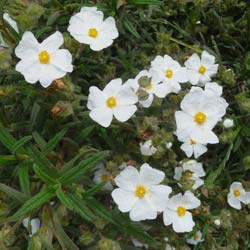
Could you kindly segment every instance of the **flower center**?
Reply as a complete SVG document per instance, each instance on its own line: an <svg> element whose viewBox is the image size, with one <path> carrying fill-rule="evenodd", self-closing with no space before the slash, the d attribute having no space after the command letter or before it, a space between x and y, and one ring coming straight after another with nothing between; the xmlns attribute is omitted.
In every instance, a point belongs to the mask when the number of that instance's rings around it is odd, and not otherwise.
<svg viewBox="0 0 250 250"><path fill-rule="evenodd" d="M206 121L206 114L205 114L202 112L197 112L194 117L194 121L199 124L201 125L202 124Z"/></svg>
<svg viewBox="0 0 250 250"><path fill-rule="evenodd" d="M112 108L114 108L117 104L116 98L112 96L110 97L106 100L106 103L107 107Z"/></svg>
<svg viewBox="0 0 250 250"><path fill-rule="evenodd" d="M141 185L140 185L136 187L135 194L137 197L141 199L142 198L145 196L146 192L147 191L145 187Z"/></svg>
<svg viewBox="0 0 250 250"><path fill-rule="evenodd" d="M192 178L193 177L193 173L189 172L188 171L187 176L188 178Z"/></svg>
<svg viewBox="0 0 250 250"><path fill-rule="evenodd" d="M94 28L90 28L88 32L88 35L93 38L96 38L98 35L98 31Z"/></svg>
<svg viewBox="0 0 250 250"><path fill-rule="evenodd" d="M153 86L151 83L145 87L146 90L150 90L154 87Z"/></svg>
<svg viewBox="0 0 250 250"><path fill-rule="evenodd" d="M173 71L169 69L167 69L165 75L167 78L172 78L173 74Z"/></svg>
<svg viewBox="0 0 250 250"><path fill-rule="evenodd" d="M101 180L104 181L108 181L109 177L107 174L103 174L101 177Z"/></svg>
<svg viewBox="0 0 250 250"><path fill-rule="evenodd" d="M198 71L200 74L204 74L206 71L206 67L202 66L200 66L198 70Z"/></svg>
<svg viewBox="0 0 250 250"><path fill-rule="evenodd" d="M177 214L181 217L185 215L186 213L186 208L185 208L181 206L180 205L177 209Z"/></svg>
<svg viewBox="0 0 250 250"><path fill-rule="evenodd" d="M240 195L241 193L239 189L234 189L234 193L233 191L235 197L241 196Z"/></svg>
<svg viewBox="0 0 250 250"><path fill-rule="evenodd" d="M45 50L41 52L40 53L38 57L39 57L39 61L43 64L48 64L50 60L50 56L48 52Z"/></svg>
<svg viewBox="0 0 250 250"><path fill-rule="evenodd" d="M199 240L199 235L197 234L195 234L193 238L194 238L195 241Z"/></svg>
<svg viewBox="0 0 250 250"><path fill-rule="evenodd" d="M190 140L190 144L193 145L197 144L197 142L191 139Z"/></svg>

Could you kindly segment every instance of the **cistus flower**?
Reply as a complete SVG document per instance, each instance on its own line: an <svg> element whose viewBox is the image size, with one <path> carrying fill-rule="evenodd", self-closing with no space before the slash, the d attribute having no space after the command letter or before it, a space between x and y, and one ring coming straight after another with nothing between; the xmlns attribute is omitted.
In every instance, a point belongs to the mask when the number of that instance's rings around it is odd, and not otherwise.
<svg viewBox="0 0 250 250"><path fill-rule="evenodd" d="M31 32L27 31L23 35L22 39L16 48L15 51L16 56L21 59L16 66L16 71L20 72L24 77L27 82L33 84L39 81L44 88L47 88L53 81L57 79L65 76L67 72L73 72L72 57L69 51L65 49L59 49L63 43L63 37L61 33L57 31L46 39L40 44Z"/></svg>
<svg viewBox="0 0 250 250"><path fill-rule="evenodd" d="M99 164L96 168L96 172L95 170L93 181L98 184L98 183L105 182L107 183L103 186L103 190L113 190L113 186L110 181L110 173L106 170L104 165L103 164Z"/></svg>
<svg viewBox="0 0 250 250"><path fill-rule="evenodd" d="M193 245L197 245L199 243L204 241L203 237L202 239L202 234L200 230L196 232L191 238L187 239L187 243Z"/></svg>
<svg viewBox="0 0 250 250"><path fill-rule="evenodd" d="M170 56L166 55L164 57L160 56L156 56L156 57L151 63L151 70L156 77L156 81L165 83L164 84L167 92L167 94L172 93L178 93L181 89L181 87L179 83L183 83L188 81L187 72L186 74L186 69L180 65L177 61L173 60Z"/></svg>
<svg viewBox="0 0 250 250"><path fill-rule="evenodd" d="M164 180L165 176L164 172L153 168L149 166L150 165L146 163L141 166L139 173L135 167L129 166L122 171L115 179L116 185L120 188L116 188L111 195L118 207L121 212L129 212L130 219L133 221L140 221L148 219L155 219L157 216L157 212L161 212L165 209L168 199L169 195L172 191L171 187L164 185L158 185Z"/></svg>
<svg viewBox="0 0 250 250"><path fill-rule="evenodd" d="M230 206L234 208L239 210L242 208L241 203L241 202L245 204L249 204L250 202L250 192L246 192L242 185L242 183L238 182L233 182L230 187L230 191L228 195L227 196L227 201Z"/></svg>
<svg viewBox="0 0 250 250"><path fill-rule="evenodd" d="M223 123L224 128L230 128L234 126L234 123L232 119L227 118L227 119L224 120Z"/></svg>
<svg viewBox="0 0 250 250"><path fill-rule="evenodd" d="M179 136L177 135L178 136L178 140L184 142L181 146L180 148L185 152L186 156L190 158L193 154L195 158L196 159L200 157L200 156L206 152L207 152L207 148L205 144L197 143L197 142L193 140L189 137L183 138L180 134Z"/></svg>
<svg viewBox="0 0 250 250"><path fill-rule="evenodd" d="M202 163L199 163L195 160L188 160L190 161L183 162L180 167L176 167L175 170L175 172L174 179L180 181L184 175L187 180L191 179L194 183L192 187L192 189L196 190L198 188L204 184L204 181L199 177L203 177L205 176L205 172L203 168Z"/></svg>
<svg viewBox="0 0 250 250"><path fill-rule="evenodd" d="M143 143L140 143L140 150L142 155L146 156L150 156L156 153L157 149L158 148L155 148L152 144L152 140L150 139Z"/></svg>
<svg viewBox="0 0 250 250"><path fill-rule="evenodd" d="M146 108L150 107L154 99L154 95L158 97L158 98L162 98L166 97L167 93L167 89L166 86L155 79L156 77L151 71L143 70L134 78L136 79L129 79L126 83L125 81L125 85L129 85L133 90L134 92L138 94L138 90L141 89L148 95L145 99L146 100L140 100L140 96L139 99L139 103L145 108ZM143 86L140 83L141 80L142 82L145 77L148 81L148 83Z"/></svg>
<svg viewBox="0 0 250 250"><path fill-rule="evenodd" d="M122 85L122 79L114 79L106 85L102 92L99 88L94 86L90 87L89 91L89 95L88 99L87 106L90 111L89 117L99 124L104 127L108 127L111 123L114 116L118 121L123 122L127 121L132 115L136 112L137 108L135 104L138 102L138 98L136 94L132 90L129 86Z"/></svg>
<svg viewBox="0 0 250 250"><path fill-rule="evenodd" d="M103 12L98 11L96 7L82 7L80 12L71 17L69 24L68 31L77 41L81 43L90 45L90 48L95 51L99 51L110 46L114 42L112 41L119 36L114 17L109 17L103 21L104 17Z"/></svg>
<svg viewBox="0 0 250 250"><path fill-rule="evenodd" d="M211 81L211 77L213 76L217 73L218 69L218 64L215 64L215 57L211 55L207 52L203 51L200 58L198 54L192 54L192 56L188 57L190 58L184 62L185 66L187 70L188 77L191 84L194 85L201 84L199 85L204 86L206 83Z"/></svg>
<svg viewBox="0 0 250 250"><path fill-rule="evenodd" d="M192 192L188 191L186 191L183 196L181 193L175 195L168 200L166 208L163 213L163 220L165 225L167 226L172 224L173 230L178 233L187 232L191 232L195 224L193 220L192 215L188 210L196 208L200 206L200 200L196 198Z"/></svg>
<svg viewBox="0 0 250 250"><path fill-rule="evenodd" d="M176 135L180 138L190 138L197 143L205 144L210 143L214 144L220 142L217 136L212 130L220 119L225 115L226 109L228 105L224 98L220 97L215 91L208 88L204 90L199 87L192 87L190 91L183 99L181 103L181 107L182 111L177 111L175 114L176 123L177 127Z"/></svg>
<svg viewBox="0 0 250 250"><path fill-rule="evenodd" d="M28 229L29 233L30 232L29 236L31 237L38 232L38 231L40 227L40 222L39 218L30 219L30 217L28 217L24 219L23 222L23 226Z"/></svg>

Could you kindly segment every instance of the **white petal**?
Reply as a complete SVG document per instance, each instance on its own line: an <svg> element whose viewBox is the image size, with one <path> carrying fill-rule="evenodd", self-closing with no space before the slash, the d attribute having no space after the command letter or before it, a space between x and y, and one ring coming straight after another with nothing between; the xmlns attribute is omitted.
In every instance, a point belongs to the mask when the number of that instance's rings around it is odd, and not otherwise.
<svg viewBox="0 0 250 250"><path fill-rule="evenodd" d="M117 186L128 191L135 191L136 187L139 183L139 175L138 171L135 167L129 166L128 166L115 178L115 182Z"/></svg>
<svg viewBox="0 0 250 250"><path fill-rule="evenodd" d="M183 171L183 168L181 167L175 167L175 172L174 179L179 181L181 179Z"/></svg>
<svg viewBox="0 0 250 250"><path fill-rule="evenodd" d="M127 86L123 85L117 94L116 97L119 105L129 105L134 104L138 102L138 98L137 96L129 86Z"/></svg>
<svg viewBox="0 0 250 250"><path fill-rule="evenodd" d="M165 173L159 170L152 168L149 164L145 163L141 166L140 173L140 183L147 185L145 186L150 186L157 185L162 182L165 177Z"/></svg>
<svg viewBox="0 0 250 250"><path fill-rule="evenodd" d="M236 209L240 210L241 208L241 201L240 203L239 199L235 198L235 196L233 194L229 193L227 197L227 201L230 206Z"/></svg>
<svg viewBox="0 0 250 250"><path fill-rule="evenodd" d="M133 192L129 191L119 188L117 188L112 191L111 195L113 199L118 206L119 210L122 212L127 212L131 210L134 206L138 199L134 194Z"/></svg>
<svg viewBox="0 0 250 250"><path fill-rule="evenodd" d="M142 107L146 108L150 107L152 103L154 98L153 95L154 94L149 94L147 99L146 100L140 101L140 103L142 106Z"/></svg>
<svg viewBox="0 0 250 250"><path fill-rule="evenodd" d="M191 136L193 139L195 141L202 144L206 144L208 143L215 144L219 142L219 140L217 136L215 135L213 131L206 129L207 130L197 129L191 133Z"/></svg>
<svg viewBox="0 0 250 250"><path fill-rule="evenodd" d="M201 178L197 177L192 176L194 177L192 178L195 182L192 188L195 190L197 189L204 184L204 182Z"/></svg>
<svg viewBox="0 0 250 250"><path fill-rule="evenodd" d="M87 105L88 109L92 110L96 108L104 108L106 104L106 98L102 91L95 86L91 86L89 89L89 93Z"/></svg>
<svg viewBox="0 0 250 250"><path fill-rule="evenodd" d="M155 219L157 216L157 211L144 199L138 199L134 206L130 212L130 219L133 221L139 221L149 219Z"/></svg>
<svg viewBox="0 0 250 250"><path fill-rule="evenodd" d="M38 231L40 227L40 220L37 218L33 219L31 221L31 227L32 231L31 229L32 233L31 231L32 235L33 235L38 232Z"/></svg>
<svg viewBox="0 0 250 250"><path fill-rule="evenodd" d="M113 118L113 114L112 110L108 108L101 107L99 108L93 109L89 114L90 118L99 124L104 127L109 127L111 123Z"/></svg>
<svg viewBox="0 0 250 250"><path fill-rule="evenodd" d="M72 60L72 56L68 50L64 49L59 49L61 50L57 50L51 57L51 59L50 63L62 71L68 72L72 72L73 70Z"/></svg>
<svg viewBox="0 0 250 250"><path fill-rule="evenodd" d="M167 201L169 200L169 196L172 191L172 188L168 186L162 185L159 185L151 187L149 194L146 194L145 198L157 211L158 212L163 212L166 207Z"/></svg>
<svg viewBox="0 0 250 250"><path fill-rule="evenodd" d="M193 146L194 150L194 155L196 159L206 152L207 152L207 147L204 145L199 143Z"/></svg>
<svg viewBox="0 0 250 250"><path fill-rule="evenodd" d="M36 56L38 59L39 49L39 44L35 37L34 36L32 32L26 31L23 35L21 40L15 50L15 53L18 58L22 59L26 59L31 57L35 58Z"/></svg>
<svg viewBox="0 0 250 250"><path fill-rule="evenodd" d="M40 45L40 49L41 51L44 50L48 51L49 53L53 53L61 47L64 41L63 36L60 31L56 31L56 32L44 40Z"/></svg>
<svg viewBox="0 0 250 250"><path fill-rule="evenodd" d="M41 72L40 73L39 80L41 84L44 88L48 88L47 87L52 84L53 80L54 80L58 79L66 75L66 72L59 69L50 64L46 65L42 65L41 63L41 69L40 67Z"/></svg>
<svg viewBox="0 0 250 250"><path fill-rule="evenodd" d="M197 85L199 83L200 75L196 70L188 70L187 73L189 80L192 85Z"/></svg>
<svg viewBox="0 0 250 250"><path fill-rule="evenodd" d="M177 216L173 222L173 228L175 232L180 233L187 232L191 232L195 224L193 221L192 216L193 215L189 212L185 212L187 213L183 216Z"/></svg>
<svg viewBox="0 0 250 250"><path fill-rule="evenodd" d="M107 97L114 96L116 96L119 91L120 91L122 83L122 81L119 77L118 79L115 79L109 82L105 87L103 91Z"/></svg>
<svg viewBox="0 0 250 250"><path fill-rule="evenodd" d="M163 217L164 225L166 225L167 226L172 224L173 222L173 221L177 215L176 216L176 212L169 209L165 209L163 213Z"/></svg>
<svg viewBox="0 0 250 250"><path fill-rule="evenodd" d="M27 82L32 84L36 83L39 79L40 74L41 70L40 63L36 62L34 62L26 60L21 60L16 66L16 71L17 71L23 74L24 77Z"/></svg>
<svg viewBox="0 0 250 250"><path fill-rule="evenodd" d="M200 200L194 196L194 194L190 191L186 191L184 194L182 199L181 202L186 209L193 209L199 207L201 204Z"/></svg>
<svg viewBox="0 0 250 250"><path fill-rule="evenodd" d="M187 68L192 68L190 69L194 68L198 68L199 67L201 63L200 58L198 55L198 54L195 53L191 55L188 59L189 60L184 61L186 62L184 63Z"/></svg>
<svg viewBox="0 0 250 250"><path fill-rule="evenodd" d="M118 106L114 108L113 109L114 115L117 120L121 122L125 122L126 121L133 116L134 113L136 112L137 108L135 105L130 105L126 106Z"/></svg>
<svg viewBox="0 0 250 250"><path fill-rule="evenodd" d="M215 62L215 58L214 56L209 54L207 51L203 51L201 57L201 64L205 66L209 66L214 64Z"/></svg>
<svg viewBox="0 0 250 250"><path fill-rule="evenodd" d="M192 146L191 147L190 143L186 142L181 145L181 149L185 152L187 157L191 157L193 154L194 150Z"/></svg>
<svg viewBox="0 0 250 250"><path fill-rule="evenodd" d="M161 98L165 98L167 94L167 89L165 85L166 84L162 84L163 83L159 84L156 84L153 90L153 92L157 97Z"/></svg>

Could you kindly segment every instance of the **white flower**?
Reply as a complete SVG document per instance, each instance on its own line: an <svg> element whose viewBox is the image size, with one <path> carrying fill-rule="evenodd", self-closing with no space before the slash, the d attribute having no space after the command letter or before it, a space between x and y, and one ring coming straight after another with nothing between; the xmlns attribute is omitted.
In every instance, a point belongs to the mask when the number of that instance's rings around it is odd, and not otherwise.
<svg viewBox="0 0 250 250"><path fill-rule="evenodd" d="M172 224L174 231L178 233L185 232L191 232L195 224L193 221L192 215L188 210L196 208L201 204L199 199L198 199L194 196L192 192L188 191L186 191L183 196L181 193L180 193L172 197L168 200L166 209L164 211L163 216L164 224L167 226Z"/></svg>
<svg viewBox="0 0 250 250"><path fill-rule="evenodd" d="M220 226L221 224L221 223L220 219L216 219L215 221L214 219L214 223L216 226Z"/></svg>
<svg viewBox="0 0 250 250"><path fill-rule="evenodd" d="M195 190L205 183L204 182L200 177L204 177L205 176L205 172L203 168L202 163L199 163L195 160L190 160L182 163L181 167L177 167L175 168L175 172L174 179L180 181L184 173L187 172L186 177L187 178L193 181L194 181L194 183L192 187Z"/></svg>
<svg viewBox="0 0 250 250"><path fill-rule="evenodd" d="M154 95L158 97L158 98L162 98L166 97L167 93L167 89L165 85L156 80L156 76L151 72L153 71L142 70L144 71L139 72L135 79L129 79L125 84L125 85L129 85L133 90L136 93L139 89L140 87L139 80L143 77L151 78L151 82L146 86L141 88L148 94L148 96L146 100L140 100L139 103L145 108L146 108L150 107L153 101L154 97Z"/></svg>
<svg viewBox="0 0 250 250"><path fill-rule="evenodd" d="M19 31L16 21L11 18L8 13L4 13L3 15L3 19L18 33L19 33Z"/></svg>
<svg viewBox="0 0 250 250"><path fill-rule="evenodd" d="M172 190L171 187L164 185L159 185L163 180L165 176L164 172L154 169L146 163L141 166L140 173L135 167L129 166L118 175L115 179L116 184L119 188L113 190L112 195L113 198L118 207L121 212L129 212L130 219L133 221L139 221L149 219L155 219L157 216L157 212L161 212L165 209L168 198Z"/></svg>
<svg viewBox="0 0 250 250"><path fill-rule="evenodd" d="M172 146L173 145L172 142L166 142L165 144L167 149L170 149Z"/></svg>
<svg viewBox="0 0 250 250"><path fill-rule="evenodd" d="M135 239L132 239L132 241L135 247L141 247L147 249L149 248L148 244L146 244L142 243Z"/></svg>
<svg viewBox="0 0 250 250"><path fill-rule="evenodd" d="M17 71L24 75L26 81L33 84L39 81L44 88L48 87L53 81L57 79L65 76L67 72L72 72L73 68L72 63L72 57L69 51L65 49L58 49L63 43L63 37L61 33L57 31L46 39L41 43L39 43L31 32L27 31L23 35L22 39L18 45L15 50L16 56L22 60L15 66Z"/></svg>
<svg viewBox="0 0 250 250"><path fill-rule="evenodd" d="M187 238L187 243L193 245L197 245L199 243L204 241L203 237L202 239L202 234L200 230L196 232L193 237L192 237L188 239Z"/></svg>
<svg viewBox="0 0 250 250"><path fill-rule="evenodd" d="M227 197L228 204L232 207L239 210L241 209L241 202L243 202L245 204L249 204L250 202L250 192L246 192L241 183L239 182L233 182L230 187L230 191Z"/></svg>
<svg viewBox="0 0 250 250"><path fill-rule="evenodd" d="M16 22L10 17L8 13L4 13L3 16L4 21L6 21L18 34L19 32L19 30ZM9 46L4 40L1 33L0 34L0 47L3 47L8 48Z"/></svg>
<svg viewBox="0 0 250 250"><path fill-rule="evenodd" d="M110 46L114 42L112 41L118 37L118 31L116 27L115 20L113 17L109 17L103 21L104 16L102 11L98 11L96 7L82 7L80 12L71 17L69 24L68 30L75 39L81 43L90 45L90 48L95 51L99 51Z"/></svg>
<svg viewBox="0 0 250 250"><path fill-rule="evenodd" d="M176 248L167 243L165 247L165 250L175 250Z"/></svg>
<svg viewBox="0 0 250 250"><path fill-rule="evenodd" d="M188 81L187 73L185 68L180 65L177 61L173 60L170 56L166 55L164 57L160 56L157 56L151 63L151 69L153 73L153 74L157 76L156 81L163 82L166 88L167 92L167 94L172 93L177 93L180 91L181 87L179 83L183 83Z"/></svg>
<svg viewBox="0 0 250 250"><path fill-rule="evenodd" d="M185 138L184 138L180 135L179 137L177 134L179 141L185 142L181 145L181 149L186 153L186 156L190 158L193 154L196 159L206 152L207 152L207 148L205 144L198 143L190 138L189 137Z"/></svg>
<svg viewBox="0 0 250 250"><path fill-rule="evenodd" d="M183 99L181 103L181 107L182 111L177 111L175 114L177 129L176 133L179 138L190 138L197 143L205 144L210 143L219 143L218 137L214 134L212 130L220 119L225 115L226 109L228 105L224 98L221 97L212 90L208 89L203 90L202 88L198 87L192 87L190 91Z"/></svg>
<svg viewBox="0 0 250 250"><path fill-rule="evenodd" d="M143 143L140 143L140 150L142 155L146 156L150 156L156 153L157 152L157 148L155 148L152 144L152 140L150 139Z"/></svg>
<svg viewBox="0 0 250 250"><path fill-rule="evenodd" d="M223 126L226 128L230 128L233 127L234 123L232 119L227 118L227 120L226 118L223 122Z"/></svg>
<svg viewBox="0 0 250 250"><path fill-rule="evenodd" d="M218 96L221 96L223 92L223 87L219 85L215 82L208 82L207 84L206 82L205 89L205 90L209 91L209 90L211 91Z"/></svg>
<svg viewBox="0 0 250 250"><path fill-rule="evenodd" d="M111 123L114 115L118 121L123 122L127 121L136 111L138 107L134 104L138 102L138 98L129 86L122 85L122 79L114 79L106 85L102 92L99 88L94 86L90 87L89 91L90 93L88 99L87 107L91 110L90 114L89 114L92 119L104 127L108 127Z"/></svg>
<svg viewBox="0 0 250 250"><path fill-rule="evenodd" d="M110 179L110 174L105 168L103 164L99 164L96 168L96 170L94 174L94 179L93 177L94 182L98 184L98 183L105 182L107 183L103 186L104 191L105 190L113 190L113 187L109 179Z"/></svg>
<svg viewBox="0 0 250 250"><path fill-rule="evenodd" d="M31 232L29 236L31 237L38 232L38 231L40 227L40 222L39 218L35 218L30 220L30 217L28 217L24 219L23 222L23 226L29 230Z"/></svg>
<svg viewBox="0 0 250 250"><path fill-rule="evenodd" d="M189 79L190 82L194 85L201 84L203 87L206 83L211 81L211 77L215 75L217 72L218 68L218 64L215 64L215 57L211 55L205 51L203 51L200 58L196 53L191 56L185 63L186 69L187 67L187 72Z"/></svg>

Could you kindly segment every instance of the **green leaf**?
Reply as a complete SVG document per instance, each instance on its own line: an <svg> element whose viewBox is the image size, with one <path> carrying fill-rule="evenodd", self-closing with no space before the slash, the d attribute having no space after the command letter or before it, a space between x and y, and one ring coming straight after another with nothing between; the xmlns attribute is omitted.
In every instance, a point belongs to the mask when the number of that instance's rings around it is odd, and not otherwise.
<svg viewBox="0 0 250 250"><path fill-rule="evenodd" d="M16 161L17 163L17 160L15 156L13 155L1 155L0 158L0 166L4 166L15 163Z"/></svg>
<svg viewBox="0 0 250 250"><path fill-rule="evenodd" d="M123 23L124 27L133 35L138 39L140 39L140 35L137 31L132 22L126 18L124 18Z"/></svg>
<svg viewBox="0 0 250 250"><path fill-rule="evenodd" d="M42 190L24 203L22 207L12 216L10 218L11 221L15 221L17 220L28 213L29 213L35 210L36 209L41 207L44 203L48 202L51 198L55 196L55 189L52 187L48 187Z"/></svg>
<svg viewBox="0 0 250 250"><path fill-rule="evenodd" d="M54 223L52 223L53 227L54 234L57 239L62 247L63 250L80 250L75 244L69 237L65 232L61 225L61 221L60 223L58 216L57 217L56 213L53 213L53 219Z"/></svg>
<svg viewBox="0 0 250 250"><path fill-rule="evenodd" d="M46 171L41 168L36 164L34 162L33 167L33 168L37 176L45 182L49 184L56 184L57 182L56 178L54 178L53 173L52 171L51 176L50 177L50 173L51 171Z"/></svg>
<svg viewBox="0 0 250 250"><path fill-rule="evenodd" d="M96 215L97 215L103 219L119 227L119 225L114 219L112 215L109 211L107 211L106 207L105 207L95 199L94 198L91 198L87 199L87 204L90 209L94 211Z"/></svg>
<svg viewBox="0 0 250 250"><path fill-rule="evenodd" d="M108 156L109 153L106 151L102 151L104 152L100 152L80 162L77 166L67 170L63 171L59 179L59 182L63 184L66 184L71 183L75 181L79 178L87 171L93 167L97 165L97 163L101 161L104 157Z"/></svg>
<svg viewBox="0 0 250 250"><path fill-rule="evenodd" d="M33 138L34 140L41 150L44 150L47 144L47 143L39 133L35 131L35 132L32 133Z"/></svg>
<svg viewBox="0 0 250 250"><path fill-rule="evenodd" d="M10 134L6 128L4 128L0 123L0 140L3 145L12 152L13 152L13 146L15 145L16 141L14 137Z"/></svg>
<svg viewBox="0 0 250 250"><path fill-rule="evenodd" d="M23 194L24 193L28 195L30 195L30 189L29 172L29 166L28 164L30 163L25 163L25 162L17 169L18 173L19 181Z"/></svg>
<svg viewBox="0 0 250 250"><path fill-rule="evenodd" d="M105 181L100 183L99 183L91 188L85 192L84 191L83 198L86 198L92 196L96 193L103 188L103 185L104 187L106 183Z"/></svg>
<svg viewBox="0 0 250 250"><path fill-rule="evenodd" d="M56 191L56 194L58 198L64 206L71 210L73 209L73 206L71 201L68 197L66 194L65 196L65 194L61 188L60 186Z"/></svg>
<svg viewBox="0 0 250 250"><path fill-rule="evenodd" d="M51 152L56 146L64 136L67 131L67 129L64 129L62 130L53 137L47 144L44 150L43 151L43 152L45 155Z"/></svg>
<svg viewBox="0 0 250 250"><path fill-rule="evenodd" d="M22 203L26 201L28 198L28 196L8 186L4 184L0 183L0 191L4 192L6 194L11 198L17 201Z"/></svg>
<svg viewBox="0 0 250 250"><path fill-rule="evenodd" d="M130 0L129 3L129 4L140 5L162 5L164 4L162 0Z"/></svg>
<svg viewBox="0 0 250 250"><path fill-rule="evenodd" d="M92 212L88 209L87 204L84 200L80 198L76 195L71 193L67 193L68 198L70 201L72 205L74 211L79 214L82 218L89 222L93 222L93 220L94 216Z"/></svg>
<svg viewBox="0 0 250 250"><path fill-rule="evenodd" d="M15 154L21 147L33 138L32 136L24 136L26 137L22 137L20 140L16 141L14 145L13 146L12 152Z"/></svg>

